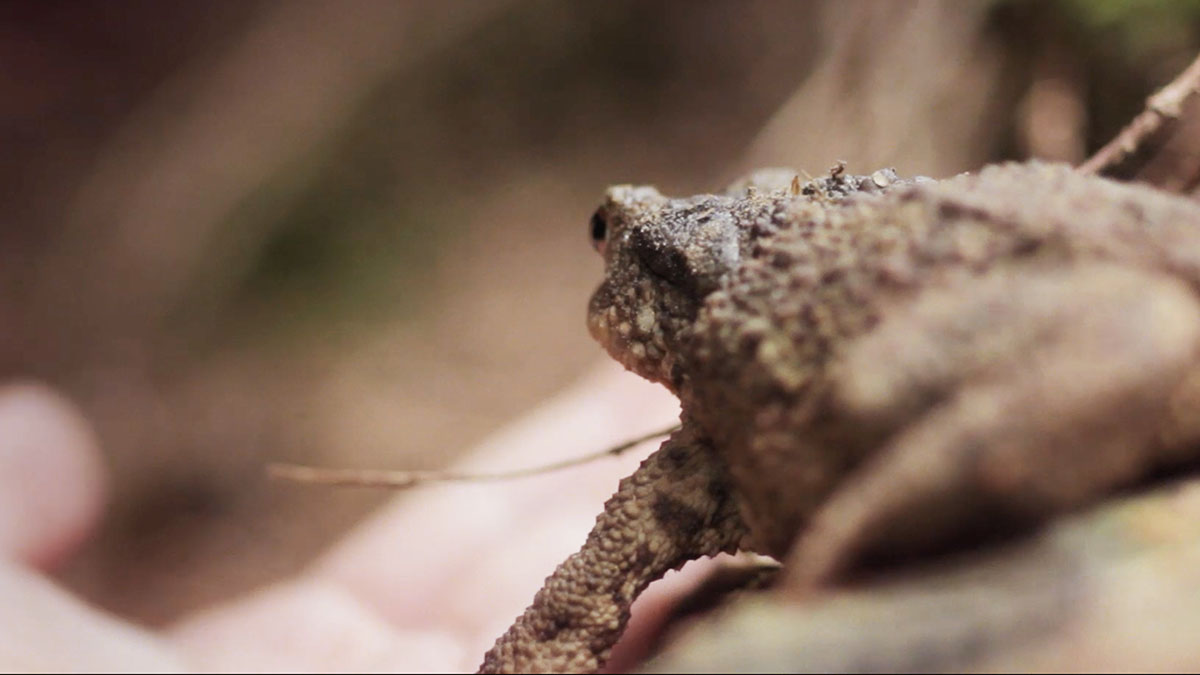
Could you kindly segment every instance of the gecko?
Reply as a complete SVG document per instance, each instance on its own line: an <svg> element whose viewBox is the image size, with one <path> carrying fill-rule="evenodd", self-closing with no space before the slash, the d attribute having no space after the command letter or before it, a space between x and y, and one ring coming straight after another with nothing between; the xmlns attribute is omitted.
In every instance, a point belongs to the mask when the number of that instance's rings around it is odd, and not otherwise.
<svg viewBox="0 0 1200 675"><path fill-rule="evenodd" d="M580 551L559 566L523 613L485 656L480 672L591 672L600 669L628 621L630 604L650 583L692 559L743 549L780 559L793 588L834 586L871 561L910 560L989 533L1028 528L1097 501L1156 472L1196 461L1200 445L1200 204L1153 189L1081 174L1067 165L1033 162L996 165L944 180L902 179L892 169L854 176L837 167L823 178L802 181L790 170L757 171L721 192L673 199L648 186L612 186L588 224L593 245L605 261L604 279L588 302L588 329L613 358L635 373L666 387L681 400L681 426L617 488Z"/></svg>

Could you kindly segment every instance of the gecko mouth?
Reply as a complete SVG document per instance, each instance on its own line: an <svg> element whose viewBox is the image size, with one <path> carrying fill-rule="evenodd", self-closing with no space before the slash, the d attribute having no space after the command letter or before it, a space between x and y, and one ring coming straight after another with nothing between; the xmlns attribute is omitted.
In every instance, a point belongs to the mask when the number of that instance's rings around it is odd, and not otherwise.
<svg viewBox="0 0 1200 675"><path fill-rule="evenodd" d="M673 366L675 361L668 346L673 322L668 313L659 308L662 303L656 301L656 291L645 286L622 290L605 281L594 293L589 303L588 320L589 331L611 356L626 368L649 380L661 383L674 390L671 383Z"/></svg>
<svg viewBox="0 0 1200 675"><path fill-rule="evenodd" d="M631 369L641 371L635 366L641 363L641 354L635 348L645 336L639 334L635 329L635 323L620 309L615 301L613 290L610 284L604 283L594 293L589 304L588 315L589 332L613 357Z"/></svg>

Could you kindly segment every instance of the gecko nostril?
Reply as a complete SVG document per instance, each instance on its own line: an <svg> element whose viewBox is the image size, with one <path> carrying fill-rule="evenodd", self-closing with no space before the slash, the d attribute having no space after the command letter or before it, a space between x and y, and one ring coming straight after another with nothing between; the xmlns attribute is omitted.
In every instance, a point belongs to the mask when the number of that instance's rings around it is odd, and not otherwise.
<svg viewBox="0 0 1200 675"><path fill-rule="evenodd" d="M590 222L590 226L592 245L594 249L601 253L604 252L608 234L608 225L606 215L603 208L596 211L592 216Z"/></svg>

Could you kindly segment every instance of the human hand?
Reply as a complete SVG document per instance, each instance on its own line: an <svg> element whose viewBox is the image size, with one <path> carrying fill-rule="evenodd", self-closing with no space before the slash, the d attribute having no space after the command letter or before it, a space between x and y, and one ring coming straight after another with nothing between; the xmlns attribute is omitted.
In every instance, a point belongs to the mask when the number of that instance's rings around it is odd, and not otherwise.
<svg viewBox="0 0 1200 675"><path fill-rule="evenodd" d="M85 423L68 403L44 388L26 385L0 389L0 648L0 667L6 670L183 670L472 671L492 642L525 607L555 565L580 547L604 501L649 449L533 478L500 483L429 486L401 495L298 576L187 617L160 632L146 631L89 607L38 572L70 550L96 520L102 506L103 482L95 444ZM535 465L608 447L647 431L667 426L677 414L677 404L666 392L607 366L481 445L455 468L481 470ZM631 664L674 597L690 586L701 570L691 566L648 590L635 606L630 630L614 652L612 665Z"/></svg>

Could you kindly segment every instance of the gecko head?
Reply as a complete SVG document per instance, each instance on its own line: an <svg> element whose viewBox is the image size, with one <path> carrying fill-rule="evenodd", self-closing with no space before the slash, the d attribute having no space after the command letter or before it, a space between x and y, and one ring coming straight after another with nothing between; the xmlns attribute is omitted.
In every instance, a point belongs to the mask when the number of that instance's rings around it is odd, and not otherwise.
<svg viewBox="0 0 1200 675"><path fill-rule="evenodd" d="M605 258L605 278L590 300L587 320L591 334L626 368L677 391L685 374L681 370L681 347L694 322L702 302L743 259L764 222L769 222L772 208L787 191L766 193L744 182L729 193L676 199L665 197L653 187L624 185L612 187L589 222L592 245Z"/></svg>

